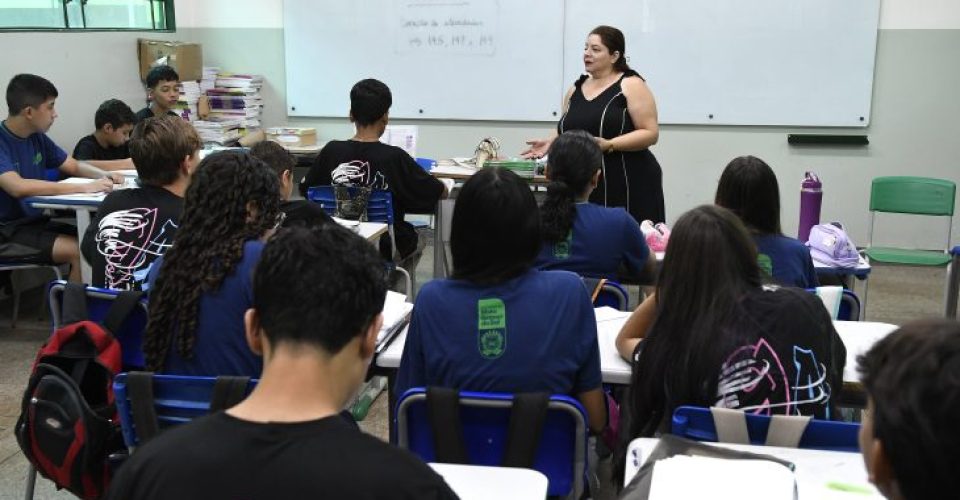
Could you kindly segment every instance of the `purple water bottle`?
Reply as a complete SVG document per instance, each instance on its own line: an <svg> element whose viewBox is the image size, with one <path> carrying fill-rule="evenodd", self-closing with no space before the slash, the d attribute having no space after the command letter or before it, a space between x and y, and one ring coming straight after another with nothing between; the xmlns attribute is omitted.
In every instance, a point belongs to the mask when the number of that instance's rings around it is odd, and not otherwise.
<svg viewBox="0 0 960 500"><path fill-rule="evenodd" d="M798 234L798 239L802 242L808 241L811 228L815 225L819 224L822 201L822 184L816 173L807 171L801 187Z"/></svg>

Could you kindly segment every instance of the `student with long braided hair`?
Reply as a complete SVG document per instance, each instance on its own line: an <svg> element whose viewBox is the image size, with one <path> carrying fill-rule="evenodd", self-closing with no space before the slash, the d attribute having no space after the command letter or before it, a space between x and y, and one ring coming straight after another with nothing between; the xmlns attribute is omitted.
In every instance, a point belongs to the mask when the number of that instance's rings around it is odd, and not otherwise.
<svg viewBox="0 0 960 500"><path fill-rule="evenodd" d="M252 303L252 272L260 256L266 238L281 221L279 181L276 174L261 161L245 153L222 152L209 156L201 162L186 193L184 212L173 245L162 258L161 264L154 266L148 279L150 296L149 320L144 341L144 352L148 369L168 373L191 375L259 375L263 361L249 349L244 334L243 316Z"/></svg>
<svg viewBox="0 0 960 500"><path fill-rule="evenodd" d="M610 208L588 202L590 194L598 185L602 161L602 153L594 138L586 132L577 130L563 133L553 141L548 152L546 175L549 181L546 197L540 208L544 243L535 265L541 269L557 269L575 272L583 276L612 279L652 275L655 264L655 260L647 245L637 222L622 207Z"/></svg>

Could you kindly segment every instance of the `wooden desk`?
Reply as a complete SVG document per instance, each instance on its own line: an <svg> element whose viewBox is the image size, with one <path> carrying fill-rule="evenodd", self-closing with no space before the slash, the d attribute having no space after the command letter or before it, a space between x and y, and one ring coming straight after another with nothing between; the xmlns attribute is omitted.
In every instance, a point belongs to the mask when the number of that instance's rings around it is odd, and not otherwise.
<svg viewBox="0 0 960 500"><path fill-rule="evenodd" d="M497 500L506 499L527 500L542 500L546 498L548 487L548 478L541 473L532 469L434 463L428 465L442 476L453 491L463 500Z"/></svg>
<svg viewBox="0 0 960 500"><path fill-rule="evenodd" d="M798 500L843 498L869 500L882 500L880 493L869 483L862 456L856 453L774 447L770 446L742 445L719 443L703 443L709 445L760 454L770 455L792 462L796 467L794 473L796 479ZM632 441L628 448L626 466L624 477L624 485L628 484L659 442L657 438L640 438ZM829 483L840 483L863 489L863 493L845 493L829 487Z"/></svg>

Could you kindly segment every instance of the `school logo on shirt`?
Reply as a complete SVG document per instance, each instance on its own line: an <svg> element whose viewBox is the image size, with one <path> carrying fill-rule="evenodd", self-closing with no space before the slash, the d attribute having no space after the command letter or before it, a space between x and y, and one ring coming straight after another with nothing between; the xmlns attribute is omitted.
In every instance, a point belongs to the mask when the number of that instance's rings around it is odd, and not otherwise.
<svg viewBox="0 0 960 500"><path fill-rule="evenodd" d="M570 257L570 253L572 244L572 239L573 233L572 228L567 236L565 240L555 243L553 254L555 258L560 259L567 259Z"/></svg>
<svg viewBox="0 0 960 500"><path fill-rule="evenodd" d="M34 157L33 162L34 166L39 165L43 163L43 156L41 152L37 152Z"/></svg>
<svg viewBox="0 0 960 500"><path fill-rule="evenodd" d="M489 359L496 359L504 354L506 346L506 329L505 306L502 300L497 298L489 298L478 300L478 348L482 357Z"/></svg>
<svg viewBox="0 0 960 500"><path fill-rule="evenodd" d="M766 254L760 253L757 258L758 265L765 275L772 277L773 273L772 259Z"/></svg>

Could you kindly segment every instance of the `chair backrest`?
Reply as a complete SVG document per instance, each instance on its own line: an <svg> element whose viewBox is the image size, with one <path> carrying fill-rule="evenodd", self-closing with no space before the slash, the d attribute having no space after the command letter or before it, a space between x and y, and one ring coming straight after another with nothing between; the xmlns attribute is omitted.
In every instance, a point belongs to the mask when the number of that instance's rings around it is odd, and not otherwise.
<svg viewBox="0 0 960 500"><path fill-rule="evenodd" d="M436 164L436 160L429 158L418 157L414 159L420 167L429 173Z"/></svg>
<svg viewBox="0 0 960 500"><path fill-rule="evenodd" d="M859 452L858 436L860 425L855 423L820 420L810 420L797 447L804 448L853 452ZM680 406L673 412L671 433L691 440L717 442L718 436L711 411L707 408L688 406ZM771 420L770 416L749 414L745 415L750 444L764 445Z"/></svg>
<svg viewBox="0 0 960 500"><path fill-rule="evenodd" d="M124 370L140 369L146 366L142 350L142 343L148 319L147 302L145 297L140 300L139 307L135 308L127 318L118 332L112 332L121 345L122 363ZM115 290L86 286L86 298L88 319L99 322L103 321L113 301L120 292ZM62 326L62 313L63 293L66 282L61 279L50 283L48 293L53 329L57 329Z"/></svg>
<svg viewBox="0 0 960 500"><path fill-rule="evenodd" d="M394 221L394 216L392 194L390 191L382 190L373 190L370 194L367 209L367 219L371 222L376 222L385 223L392 228ZM319 204L329 216L335 216L337 209L336 198L333 186L314 186L307 189L307 196L308 200Z"/></svg>
<svg viewBox="0 0 960 500"><path fill-rule="evenodd" d="M873 178L870 199L870 211L923 215L950 216L954 215L956 187L955 183L947 180L931 178L906 176L894 176Z"/></svg>
<svg viewBox="0 0 960 500"><path fill-rule="evenodd" d="M167 375L153 375L153 392L158 423L160 430L182 424L209 413L216 377L202 377ZM114 380L113 384L117 410L120 418L123 437L127 447L133 450L139 443L127 387L127 373L120 373ZM247 388L247 394L255 387L258 380L251 380Z"/></svg>
<svg viewBox="0 0 960 500"><path fill-rule="evenodd" d="M848 289L842 289L839 299L839 303L836 312L836 316L831 319L846 321L861 321L861 302L856 293ZM817 288L811 288L806 290L816 295L820 295ZM833 311L828 310L833 317ZM819 287L822 289L828 287Z"/></svg>
<svg viewBox="0 0 960 500"><path fill-rule="evenodd" d="M568 495L573 493L577 499L584 488L587 463L587 436L585 410L574 398L555 394L550 400L533 468L548 477L550 495ZM471 465L500 466L504 454L513 396L509 394L472 392L462 391L460 395L460 414L467 452ZM396 414L397 445L409 450L427 462L436 461L433 435L430 427L425 388L414 388L405 392L399 400Z"/></svg>

